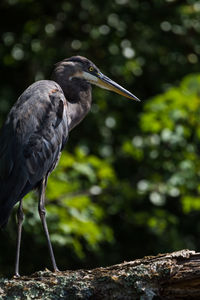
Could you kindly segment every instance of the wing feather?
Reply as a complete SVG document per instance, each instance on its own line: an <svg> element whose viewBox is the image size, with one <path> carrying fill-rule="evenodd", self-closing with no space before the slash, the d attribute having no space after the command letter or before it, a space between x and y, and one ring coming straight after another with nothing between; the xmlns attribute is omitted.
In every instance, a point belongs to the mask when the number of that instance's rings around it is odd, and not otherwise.
<svg viewBox="0 0 200 300"><path fill-rule="evenodd" d="M11 110L5 123L1 131L0 138L0 212L3 205L9 206L13 206L16 202L20 200L19 197L33 188L41 181L43 177L48 175L54 168L59 158L62 149L68 138L68 124L66 110L66 100L62 91L59 85L53 81L42 80L31 85L20 97ZM0 226L1 224L1 212L0 214Z"/></svg>

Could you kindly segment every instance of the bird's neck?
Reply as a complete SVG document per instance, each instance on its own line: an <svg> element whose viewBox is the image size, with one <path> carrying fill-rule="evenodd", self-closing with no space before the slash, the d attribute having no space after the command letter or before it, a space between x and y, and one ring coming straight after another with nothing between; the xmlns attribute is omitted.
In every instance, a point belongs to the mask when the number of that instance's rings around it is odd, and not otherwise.
<svg viewBox="0 0 200 300"><path fill-rule="evenodd" d="M82 121L89 111L91 107L92 98L91 91L91 86L86 80L77 77L73 77L76 70L74 70L74 64L70 64L66 68L66 63L62 64L62 63L57 66L52 75L52 79L58 83L62 89L64 94L67 101L67 108L66 110L68 118L68 122L69 130L73 129L77 125Z"/></svg>
<svg viewBox="0 0 200 300"><path fill-rule="evenodd" d="M80 91L79 94L78 101L70 101L66 94L65 96L67 100L67 111L68 121L69 131L73 129L76 126L83 120L90 110L91 106L92 99L91 94L91 86L90 89L84 91Z"/></svg>
<svg viewBox="0 0 200 300"><path fill-rule="evenodd" d="M91 85L84 80L76 78L71 79L73 80L57 81L61 87L64 93L65 97L67 101L67 111L66 109L68 120L68 124L69 130L71 130L82 121L89 111L91 107L92 99L91 89Z"/></svg>

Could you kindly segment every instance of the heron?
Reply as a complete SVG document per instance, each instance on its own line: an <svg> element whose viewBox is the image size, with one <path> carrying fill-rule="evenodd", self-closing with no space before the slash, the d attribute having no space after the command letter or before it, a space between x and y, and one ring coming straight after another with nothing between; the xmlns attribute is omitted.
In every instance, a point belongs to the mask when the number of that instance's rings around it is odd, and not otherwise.
<svg viewBox="0 0 200 300"><path fill-rule="evenodd" d="M46 220L45 199L45 191L48 177L58 163L61 153L68 139L69 132L83 120L90 110L92 103L92 84L108 90L113 91L125 97L138 101L140 101L136 96L103 74L96 65L86 58L81 56L73 56L57 63L53 71L51 80L41 80L34 83L25 90L11 109L3 126L0 133L0 228L5 227L7 223L12 210L15 204L19 202L17 213L17 239L15 265L15 277L19 277L19 263L21 242L22 226L24 218L23 206L22 201L25 195L32 190L37 190L39 195L38 209L41 221L45 234L52 264L54 272L59 271L56 262L50 238Z"/></svg>

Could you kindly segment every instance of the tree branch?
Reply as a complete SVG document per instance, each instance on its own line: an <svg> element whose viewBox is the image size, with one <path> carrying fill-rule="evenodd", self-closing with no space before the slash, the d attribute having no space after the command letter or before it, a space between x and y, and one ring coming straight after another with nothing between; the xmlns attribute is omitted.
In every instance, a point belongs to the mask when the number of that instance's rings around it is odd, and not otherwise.
<svg viewBox="0 0 200 300"><path fill-rule="evenodd" d="M169 299L200 299L200 253L195 253L195 251L185 250L181 251L149 257L104 268L98 268L91 270L66 271L57 273L53 273L48 270L37 272L30 276L25 276L18 279L0 279L0 299L79 299L85 300L114 299L123 299L127 300L138 299L142 300Z"/></svg>

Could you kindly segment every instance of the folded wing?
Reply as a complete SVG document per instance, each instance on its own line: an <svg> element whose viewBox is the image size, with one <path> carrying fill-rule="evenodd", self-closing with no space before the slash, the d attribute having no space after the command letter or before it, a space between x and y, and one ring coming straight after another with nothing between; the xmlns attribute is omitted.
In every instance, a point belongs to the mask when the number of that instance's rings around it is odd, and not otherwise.
<svg viewBox="0 0 200 300"><path fill-rule="evenodd" d="M11 110L5 123L1 131L0 138L0 227L6 223L13 206L32 189L37 187L43 178L47 176L55 167L59 159L60 153L66 142L68 137L67 106L66 100L62 91L59 85L53 81L42 80L35 83L28 88L20 97Z"/></svg>

